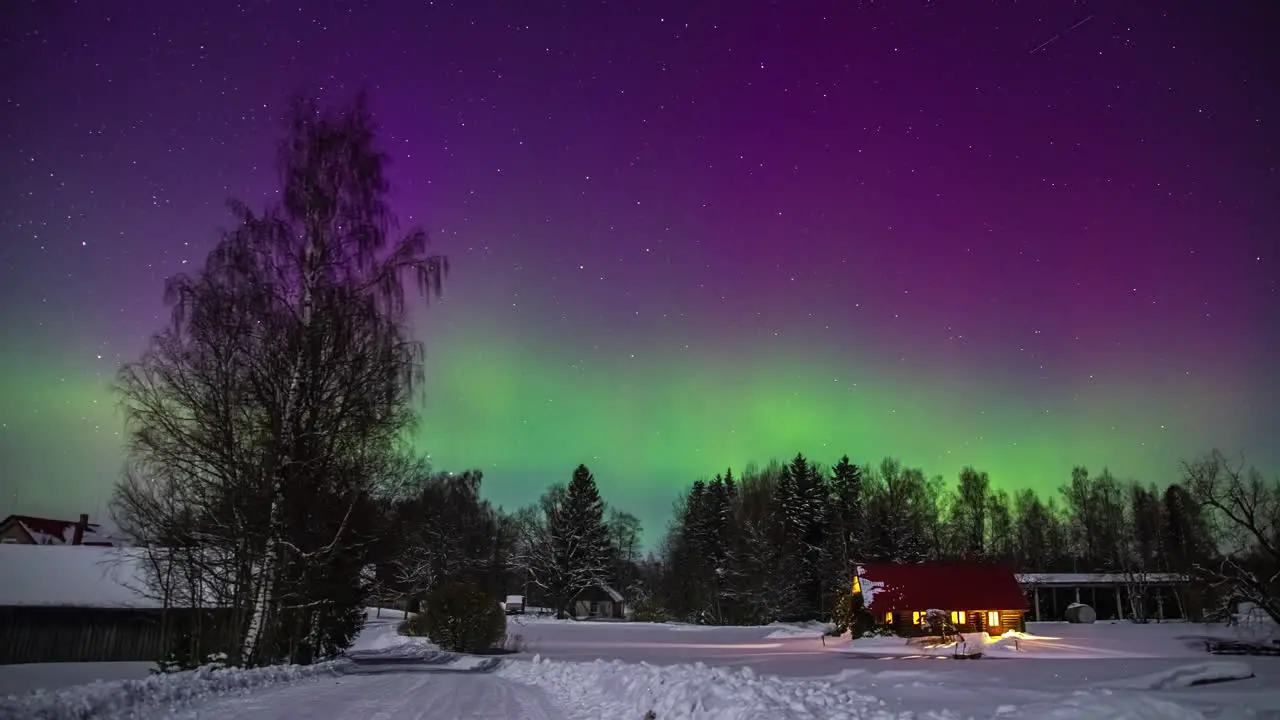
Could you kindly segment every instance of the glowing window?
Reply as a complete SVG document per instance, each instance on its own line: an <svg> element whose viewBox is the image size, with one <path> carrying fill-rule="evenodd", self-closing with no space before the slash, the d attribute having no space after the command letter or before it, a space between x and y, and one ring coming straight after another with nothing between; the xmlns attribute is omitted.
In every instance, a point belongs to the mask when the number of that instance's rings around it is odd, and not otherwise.
<svg viewBox="0 0 1280 720"><path fill-rule="evenodd" d="M951 611L951 620L952 624L958 625L966 623L966 611Z"/></svg>
<svg viewBox="0 0 1280 720"><path fill-rule="evenodd" d="M859 577L855 576L853 580L852 589L852 594L861 594L862 590Z"/></svg>
<svg viewBox="0 0 1280 720"><path fill-rule="evenodd" d="M1000 619L1000 615L998 611L988 611L987 614L986 625L997 627L1001 625Z"/></svg>
<svg viewBox="0 0 1280 720"><path fill-rule="evenodd" d="M886 612L885 617L885 622L892 625L893 620L893 616L892 612Z"/></svg>
<svg viewBox="0 0 1280 720"><path fill-rule="evenodd" d="M923 624L926 613L919 611L913 611L912 616L912 623L917 625L921 625Z"/></svg>

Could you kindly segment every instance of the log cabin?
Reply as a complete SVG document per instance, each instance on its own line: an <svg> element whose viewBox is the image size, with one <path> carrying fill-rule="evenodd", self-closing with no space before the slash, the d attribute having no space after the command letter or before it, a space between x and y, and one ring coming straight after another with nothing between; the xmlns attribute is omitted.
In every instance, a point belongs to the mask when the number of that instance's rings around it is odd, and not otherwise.
<svg viewBox="0 0 1280 720"><path fill-rule="evenodd" d="M895 634L911 637L925 634L926 613L930 610L942 610L959 633L985 632L994 637L1012 630L1025 632L1026 598L1012 570L1001 565L971 562L951 563L887 564L860 564L852 583L851 592L862 595L864 605L878 624L891 628Z"/></svg>

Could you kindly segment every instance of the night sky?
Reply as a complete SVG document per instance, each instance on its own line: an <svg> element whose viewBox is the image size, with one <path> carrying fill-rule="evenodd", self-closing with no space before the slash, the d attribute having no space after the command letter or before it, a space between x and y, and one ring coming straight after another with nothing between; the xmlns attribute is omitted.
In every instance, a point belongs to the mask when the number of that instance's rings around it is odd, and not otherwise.
<svg viewBox="0 0 1280 720"><path fill-rule="evenodd" d="M285 100L300 88L340 102L366 86L395 164L393 205L404 223L424 225L454 264L445 301L424 311L418 328L429 350L427 398L417 444L440 469L483 468L491 497L509 507L528 502L583 461L592 466L607 501L637 512L651 531L664 526L672 498L697 477L801 451L823 462L892 456L950 478L966 463L989 471L997 487L1054 490L1077 463L1161 484L1176 477L1178 460L1215 446L1280 473L1277 367L1280 109L1274 84L1275 2L709 1L209 2L10 0L0 20L3 112L0 174L0 513L101 514L122 462L120 415L108 385L121 362L136 358L165 318L163 278L196 268L231 219L223 202L232 196L262 207L277 186L272 165Z"/></svg>

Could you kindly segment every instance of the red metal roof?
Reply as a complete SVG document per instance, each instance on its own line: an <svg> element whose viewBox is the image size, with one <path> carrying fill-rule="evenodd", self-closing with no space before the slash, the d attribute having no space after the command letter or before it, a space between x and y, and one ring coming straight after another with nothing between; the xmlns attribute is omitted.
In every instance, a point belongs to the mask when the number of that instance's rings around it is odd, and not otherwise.
<svg viewBox="0 0 1280 720"><path fill-rule="evenodd" d="M1010 568L1001 565L980 563L923 563L919 564L859 564L858 569L859 580L868 610L875 613L931 610L1027 610L1025 595Z"/></svg>
<svg viewBox="0 0 1280 720"><path fill-rule="evenodd" d="M14 521L21 525L37 544L70 544L73 540L77 522L23 515L12 515L2 520L0 524ZM82 544L93 546L112 546L108 539L101 537L100 524L87 523Z"/></svg>

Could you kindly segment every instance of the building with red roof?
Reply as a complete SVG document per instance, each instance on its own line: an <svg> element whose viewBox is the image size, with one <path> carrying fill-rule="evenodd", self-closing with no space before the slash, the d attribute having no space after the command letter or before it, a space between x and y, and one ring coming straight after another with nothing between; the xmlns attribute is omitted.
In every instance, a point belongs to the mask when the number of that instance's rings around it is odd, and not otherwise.
<svg viewBox="0 0 1280 720"><path fill-rule="evenodd" d="M994 637L1010 630L1025 631L1026 597L1013 571L1003 565L980 563L922 563L918 564L859 564L851 591L862 595L864 606L878 622L891 627L900 635L921 635L924 631L926 614L931 610L942 610L959 632L987 632Z"/></svg>
<svg viewBox="0 0 1280 720"><path fill-rule="evenodd" d="M103 547L111 547L114 543L98 524L89 522L89 515L81 514L78 520L73 521L22 515L11 515L0 521L0 542L7 544L50 545L77 545Z"/></svg>

